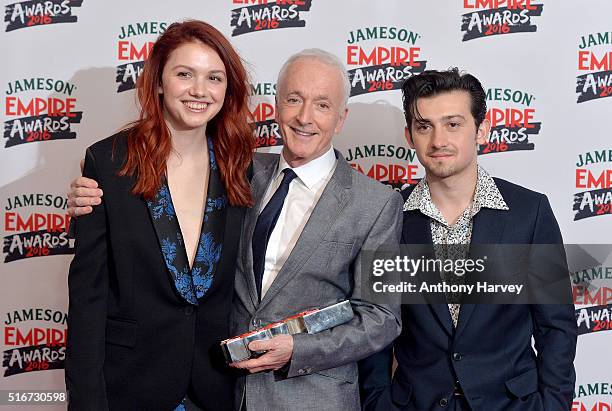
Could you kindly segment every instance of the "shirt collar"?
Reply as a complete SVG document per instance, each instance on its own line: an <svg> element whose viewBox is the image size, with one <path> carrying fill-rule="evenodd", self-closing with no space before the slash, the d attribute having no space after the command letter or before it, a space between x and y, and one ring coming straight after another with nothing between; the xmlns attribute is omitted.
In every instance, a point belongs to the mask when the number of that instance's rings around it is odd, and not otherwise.
<svg viewBox="0 0 612 411"><path fill-rule="evenodd" d="M308 189L313 190L313 187L322 180L326 178L335 166L337 159L332 145L329 149L322 155L298 167L292 168L285 159L283 153L281 153L278 166L275 175L275 179L281 174L284 169L291 168L300 180Z"/></svg>
<svg viewBox="0 0 612 411"><path fill-rule="evenodd" d="M425 178L422 178L413 190L404 204L403 211L418 210L425 215L440 222L444 222L445 220L433 202L430 194L429 187Z"/></svg>
<svg viewBox="0 0 612 411"><path fill-rule="evenodd" d="M494 180L482 167L478 166L477 182L474 200L474 205L477 211L481 208L486 208L500 210L509 210L509 208L497 186Z"/></svg>
<svg viewBox="0 0 612 411"><path fill-rule="evenodd" d="M500 192L494 180L482 167L478 166L476 188L473 201L471 218L482 208L487 208L501 210L509 210L508 206ZM416 186L405 202L403 207L403 211L418 210L429 217L437 220L443 222L445 221L443 217L431 199L429 187L424 177Z"/></svg>

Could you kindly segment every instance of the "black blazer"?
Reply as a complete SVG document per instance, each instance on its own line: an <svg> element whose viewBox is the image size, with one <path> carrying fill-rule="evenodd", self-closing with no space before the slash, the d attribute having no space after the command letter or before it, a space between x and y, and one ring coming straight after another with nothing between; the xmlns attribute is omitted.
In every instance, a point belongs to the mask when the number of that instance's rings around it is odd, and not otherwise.
<svg viewBox="0 0 612 411"><path fill-rule="evenodd" d="M570 305L488 305L462 304L458 325L455 330L446 304L402 305L403 332L394 343L395 355L398 366L391 381L392 346L360 363L360 378L363 408L369 410L440 410L451 406L455 380L459 381L466 400L474 411L518 410L523 411L562 411L570 409L575 380L574 361L577 335L574 307ZM484 208L474 217L472 244L562 244L561 234L546 196L500 179L494 180L509 208L508 212ZM404 212L402 244L432 244L429 218L415 210ZM536 341L537 357L531 346L532 335ZM402 193L405 201L414 188L410 188Z"/></svg>
<svg viewBox="0 0 612 411"><path fill-rule="evenodd" d="M228 317L233 294L234 276L237 250L244 212L244 208L227 206L222 253L210 288L196 306L187 304L179 295L164 261L154 226L144 199L131 194L134 178L116 176L126 156L126 133L122 132L92 145L87 151L83 175L95 179L104 191L102 202L91 214L75 219L76 251L70 267L68 282L70 302L69 307L67 353L65 367L70 410L170 410L180 402L188 390L192 399L205 410L231 409L234 382L217 350L220 340L228 337Z"/></svg>

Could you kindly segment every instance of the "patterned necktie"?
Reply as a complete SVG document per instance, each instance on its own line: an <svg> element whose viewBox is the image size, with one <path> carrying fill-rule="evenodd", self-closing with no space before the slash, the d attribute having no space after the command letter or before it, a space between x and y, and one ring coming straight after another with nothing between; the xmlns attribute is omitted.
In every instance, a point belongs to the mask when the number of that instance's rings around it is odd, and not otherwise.
<svg viewBox="0 0 612 411"><path fill-rule="evenodd" d="M265 257L268 241L278 219L288 192L290 183L297 176L292 169L287 168L283 170L284 175L281 183L259 216L254 230L252 242L253 260L253 265L256 285L259 297L261 298L262 285L265 263Z"/></svg>

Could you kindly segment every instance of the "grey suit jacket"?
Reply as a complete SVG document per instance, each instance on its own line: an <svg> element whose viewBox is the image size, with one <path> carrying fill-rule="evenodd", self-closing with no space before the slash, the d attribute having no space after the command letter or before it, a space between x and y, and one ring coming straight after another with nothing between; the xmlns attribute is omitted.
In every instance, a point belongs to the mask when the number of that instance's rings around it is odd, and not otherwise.
<svg viewBox="0 0 612 411"><path fill-rule="evenodd" d="M294 351L288 369L284 371L258 373L239 378L236 391L236 404L239 408L245 397L247 410L356 410L360 409L356 361L378 351L394 340L401 330L399 304L380 305L362 299L362 283L359 254L363 251L398 245L402 226L401 197L398 193L352 169L337 151L338 163L293 250L262 300L258 302L254 279L251 241L262 199L278 164L278 154L257 154L254 159L252 188L256 205L247 212L243 229L235 282L235 294L230 327L235 335L257 328L310 308L326 306L350 298L355 315L352 321L315 335L299 334L294 336Z"/></svg>

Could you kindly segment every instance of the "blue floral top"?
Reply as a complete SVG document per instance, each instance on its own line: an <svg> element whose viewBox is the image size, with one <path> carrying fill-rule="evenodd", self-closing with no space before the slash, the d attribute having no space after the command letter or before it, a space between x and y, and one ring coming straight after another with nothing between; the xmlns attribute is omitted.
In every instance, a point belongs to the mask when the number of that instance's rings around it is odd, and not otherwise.
<svg viewBox="0 0 612 411"><path fill-rule="evenodd" d="M179 295L187 302L194 305L198 305L198 299L203 297L212 285L215 271L220 258L223 244L224 226L227 199L225 189L215 159L212 140L209 136L208 142L210 170L209 175L206 207L198 247L192 268L190 269L182 235L176 215L167 181L164 180L154 200L146 202L157 234L164 260L174 285Z"/></svg>

